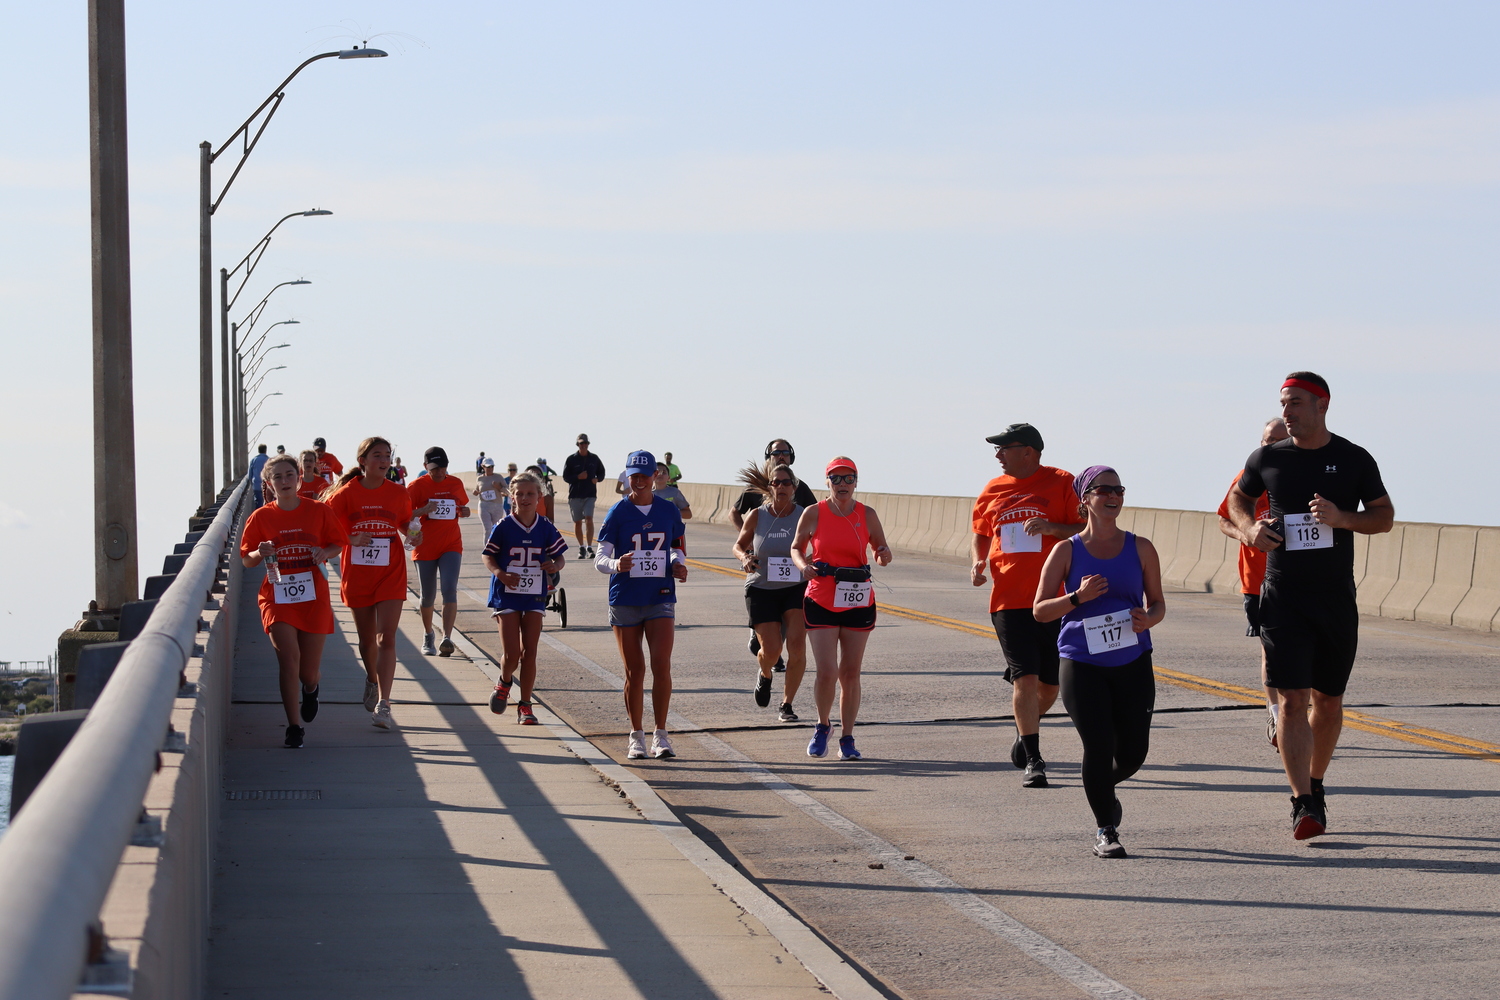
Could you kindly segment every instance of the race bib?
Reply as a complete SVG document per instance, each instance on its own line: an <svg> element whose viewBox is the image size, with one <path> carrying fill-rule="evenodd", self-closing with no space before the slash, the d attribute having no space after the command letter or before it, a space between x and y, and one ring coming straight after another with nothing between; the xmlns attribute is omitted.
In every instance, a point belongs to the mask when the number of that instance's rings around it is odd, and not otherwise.
<svg viewBox="0 0 1500 1000"><path fill-rule="evenodd" d="M495 502L498 498L498 493L494 490L485 490L480 492L480 499L487 502Z"/></svg>
<svg viewBox="0 0 1500 1000"><path fill-rule="evenodd" d="M1284 548L1289 551L1298 551L1330 548L1334 545L1333 530L1329 525L1318 523L1310 512L1300 514L1287 514L1283 516L1284 530Z"/></svg>
<svg viewBox="0 0 1500 1000"><path fill-rule="evenodd" d="M543 591L542 580L543 572L539 566L513 566L510 571L520 576L516 587L504 587L505 593L529 595L541 595Z"/></svg>
<svg viewBox="0 0 1500 1000"><path fill-rule="evenodd" d="M657 550L635 550L629 574L633 578L665 578L667 565L669 560L669 553Z"/></svg>
<svg viewBox="0 0 1500 1000"><path fill-rule="evenodd" d="M787 583L799 581L801 575L790 557L781 557L773 556L766 559L766 577L768 582L775 583Z"/></svg>
<svg viewBox="0 0 1500 1000"><path fill-rule="evenodd" d="M1133 631L1132 619L1128 608L1119 611L1084 619L1083 623L1089 652L1096 654L1139 645L1138 634Z"/></svg>
<svg viewBox="0 0 1500 1000"><path fill-rule="evenodd" d="M427 516L431 519L440 519L444 520L457 519L457 505L454 500L447 498L435 498L431 501L434 505L434 510Z"/></svg>
<svg viewBox="0 0 1500 1000"><path fill-rule="evenodd" d="M384 567L390 565L390 556L391 538L372 538L367 545L351 547L352 565Z"/></svg>
<svg viewBox="0 0 1500 1000"><path fill-rule="evenodd" d="M1031 535L1025 531L1025 521L1005 522L1000 527L1001 551L1006 554L1019 553L1042 552L1042 538L1041 534Z"/></svg>
<svg viewBox="0 0 1500 1000"><path fill-rule="evenodd" d="M869 607L873 605L873 585L871 581L837 581L835 588L835 610Z"/></svg>
<svg viewBox="0 0 1500 1000"><path fill-rule="evenodd" d="M300 573L282 574L281 581L273 584L274 602L278 604L294 604L312 601L317 597L312 570Z"/></svg>

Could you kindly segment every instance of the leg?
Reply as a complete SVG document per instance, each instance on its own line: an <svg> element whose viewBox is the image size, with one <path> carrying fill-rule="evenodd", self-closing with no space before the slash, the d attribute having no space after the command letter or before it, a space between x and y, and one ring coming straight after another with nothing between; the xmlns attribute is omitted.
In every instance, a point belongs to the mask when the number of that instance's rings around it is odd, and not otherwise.
<svg viewBox="0 0 1500 1000"><path fill-rule="evenodd" d="M544 614L538 611L527 611L511 616L520 619L518 628L522 647L520 661L520 701L530 702L533 696L536 674L536 659L540 636L542 629Z"/></svg>
<svg viewBox="0 0 1500 1000"><path fill-rule="evenodd" d="M377 611L378 605L350 608L356 626L361 659L369 682L377 683L380 645L379 641L380 631Z"/></svg>
<svg viewBox="0 0 1500 1000"><path fill-rule="evenodd" d="M1114 779L1114 757L1116 741L1112 700L1106 680L1099 675L1106 668L1064 659L1060 666L1061 698L1074 723L1083 746L1081 775L1087 798L1098 828L1113 825L1115 804Z"/></svg>
<svg viewBox="0 0 1500 1000"><path fill-rule="evenodd" d="M279 667L279 687L289 727L301 725L298 710L300 702L299 677L300 669L300 655L299 630L286 622L273 622L269 631L270 640L276 653Z"/></svg>
<svg viewBox="0 0 1500 1000"><path fill-rule="evenodd" d="M587 540L585 544L592 547L595 541L594 524L592 516L588 516L584 518L585 531Z"/></svg>
<svg viewBox="0 0 1500 1000"><path fill-rule="evenodd" d="M1039 718L1050 710L1057 700L1059 692L1059 686L1054 684L1047 684L1039 681L1037 686L1038 692L1037 698L1038 714L1038 729L1039 727Z"/></svg>
<svg viewBox="0 0 1500 1000"><path fill-rule="evenodd" d="M840 655L837 673L840 688L841 736L852 736L861 701L861 678L862 658L870 633L866 631L838 628Z"/></svg>
<svg viewBox="0 0 1500 1000"><path fill-rule="evenodd" d="M441 579L441 590L444 604L442 614L444 639L449 639L455 626L458 609L458 589L461 570L462 553L458 551L445 552L437 561Z"/></svg>
<svg viewBox="0 0 1500 1000"><path fill-rule="evenodd" d="M766 622L755 626L754 630L760 641L760 649L756 655L761 677L771 678L776 660L781 657L783 644L781 624L777 622Z"/></svg>
<svg viewBox="0 0 1500 1000"><path fill-rule="evenodd" d="M574 525L575 537L580 547L585 546L583 528L584 522L580 519L575 519L573 523ZM592 529L589 534L592 535Z"/></svg>
<svg viewBox="0 0 1500 1000"><path fill-rule="evenodd" d="M415 564L418 570L420 599L419 605L424 635L433 633L432 620L437 591L438 560L416 560Z"/></svg>
<svg viewBox="0 0 1500 1000"><path fill-rule="evenodd" d="M1155 694L1155 683L1149 652L1133 663L1115 670L1108 676L1111 689L1115 741L1112 783L1116 785L1136 774L1148 755L1150 730Z"/></svg>
<svg viewBox="0 0 1500 1000"><path fill-rule="evenodd" d="M643 730L644 678L646 667L643 645L644 625L626 627L618 626L613 627L625 672L624 701L632 732Z"/></svg>
<svg viewBox="0 0 1500 1000"><path fill-rule="evenodd" d="M521 620L525 612L514 612L499 615L499 629L502 646L501 683L511 683L515 678L518 667L523 657L524 647L522 636Z"/></svg>
<svg viewBox="0 0 1500 1000"><path fill-rule="evenodd" d="M784 701L789 704L793 702L803 679L806 663L807 632L801 609L786 612L783 616L782 625L785 636L786 671L784 681Z"/></svg>
<svg viewBox="0 0 1500 1000"><path fill-rule="evenodd" d="M1284 769L1294 796L1308 795L1311 791L1311 769L1314 752L1314 734L1307 715L1312 694L1310 688L1288 689L1276 689L1280 708L1278 733L1279 747ZM1336 729L1332 738L1335 744L1338 736Z"/></svg>
<svg viewBox="0 0 1500 1000"><path fill-rule="evenodd" d="M1321 781L1325 775L1337 746L1343 722L1342 696L1327 695L1314 689L1312 693L1312 708L1309 721L1312 734L1313 744L1309 770L1310 777Z"/></svg>
<svg viewBox="0 0 1500 1000"><path fill-rule="evenodd" d="M301 632L299 636L300 658L299 680L303 691L312 691L320 686L321 657L327 637L325 634Z"/></svg>
<svg viewBox="0 0 1500 1000"><path fill-rule="evenodd" d="M650 668L652 676L652 690L653 712L656 729L665 729L669 712L670 700L672 691L671 658L675 634L675 618L656 618L646 621L643 626L646 641L650 654Z"/></svg>
<svg viewBox="0 0 1500 1000"><path fill-rule="evenodd" d="M1039 679L1036 674L1023 674L1014 678L1012 693L1012 707L1018 734L1023 737L1037 734L1039 730Z"/></svg>
<svg viewBox="0 0 1500 1000"><path fill-rule="evenodd" d="M808 631L808 641L811 647L815 664L814 696L818 723L826 726L830 724L832 706L836 695L839 676L838 658L839 628L817 628Z"/></svg>
<svg viewBox="0 0 1500 1000"><path fill-rule="evenodd" d="M390 700L397 663L396 639L403 602L397 599L392 599L379 602L374 606L379 627L379 656L377 672L377 682L379 686L381 700Z"/></svg>

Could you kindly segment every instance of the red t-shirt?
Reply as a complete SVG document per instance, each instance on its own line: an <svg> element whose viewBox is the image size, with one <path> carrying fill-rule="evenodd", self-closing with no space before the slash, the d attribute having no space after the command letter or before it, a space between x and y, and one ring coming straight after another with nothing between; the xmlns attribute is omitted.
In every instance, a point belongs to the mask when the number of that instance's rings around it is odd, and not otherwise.
<svg viewBox="0 0 1500 1000"><path fill-rule="evenodd" d="M448 474L439 483L429 475L417 478L406 487L413 509L421 507L433 499L452 501L452 516L440 517L429 514L421 517L422 533L420 542L413 551L413 560L437 560L445 552L463 550L461 533L457 517L457 508L467 506L469 497L464 483L456 476Z"/></svg>
<svg viewBox="0 0 1500 1000"><path fill-rule="evenodd" d="M1238 571L1243 594L1260 594L1266 570L1266 553L1254 547L1240 544L1238 556ZM1270 501L1268 491L1257 498L1254 512L1257 519L1268 518L1270 510ZM1235 478L1219 507L1217 512L1220 517L1230 519L1228 501L1243 474L1243 470Z"/></svg>
<svg viewBox="0 0 1500 1000"><path fill-rule="evenodd" d="M342 473L344 467L338 458L325 450L317 464L317 471L331 485Z"/></svg>
<svg viewBox="0 0 1500 1000"><path fill-rule="evenodd" d="M329 499L328 505L338 516L348 536L362 531L371 535L376 544L358 549L346 544L340 558L341 598L347 607L367 607L386 600L406 600L407 581L402 539L399 531L412 519L412 505L406 490L386 479L374 490L364 487L362 479L356 478L339 487Z"/></svg>
<svg viewBox="0 0 1500 1000"><path fill-rule="evenodd" d="M273 502L254 511L247 520L239 543L242 557L257 550L261 542L268 541L276 547L277 565L283 577L293 574L309 574L314 587L314 599L293 603L279 603L269 578L264 580L257 596L264 630L269 631L273 623L282 622L308 633L330 634L335 631L328 582L312 557L317 549L343 543L346 537L336 516L326 505L303 499L293 510L284 510Z"/></svg>
<svg viewBox="0 0 1500 1000"><path fill-rule="evenodd" d="M1032 608L1035 600L1043 563L1058 539L1050 535L1027 536L1021 526L1030 518L1041 517L1050 522L1066 524L1084 524L1087 520L1078 514L1079 500L1074 492L1072 474L1055 468L1043 466L1024 480L1002 475L992 480L976 500L972 514L973 533L992 537L989 562L993 581L989 611Z"/></svg>

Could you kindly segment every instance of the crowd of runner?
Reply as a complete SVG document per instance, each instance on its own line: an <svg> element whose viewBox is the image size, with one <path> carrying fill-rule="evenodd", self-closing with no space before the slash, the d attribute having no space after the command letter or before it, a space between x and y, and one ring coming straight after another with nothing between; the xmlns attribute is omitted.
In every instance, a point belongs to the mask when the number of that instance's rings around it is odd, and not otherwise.
<svg viewBox="0 0 1500 1000"><path fill-rule="evenodd" d="M410 479L388 440L371 436L360 443L348 472L320 437L300 455L260 453L250 465L257 504L241 536L243 564L267 567L258 597L262 623L277 654L288 747L300 747L319 707L320 654L335 621L324 561L339 557L340 598L354 620L366 679L363 703L375 727L392 730L391 691L396 669L396 633L407 590L406 550L417 571L424 655L451 655L463 548L459 522L477 505L485 540L481 558L491 577L488 601L504 654L489 708L503 714L514 700L519 724L533 725L537 651L548 594L556 587L570 548L555 519L553 478L563 479L578 559L608 577L608 615L624 670L628 759L675 757L668 729L678 582L687 580L686 523L693 515L671 453L631 452L616 483L618 498L594 527L599 483L609 474L582 433L559 473L542 459L522 470L479 453L472 487L452 473L443 447L427 448L421 473ZM990 585L989 611L1010 689L1015 732L1010 755L1026 789L1048 786L1039 722L1060 696L1083 746L1080 777L1096 826L1094 854L1123 858L1119 788L1146 761L1155 691L1152 630L1166 615L1159 557L1150 540L1119 528L1126 490L1119 471L1100 463L1075 474L1043 464L1044 439L1034 425L1017 422L988 438L1001 468L972 505L972 585ZM1372 456L1326 428L1329 385L1313 372L1294 372L1280 387L1281 416L1269 421L1218 510L1221 530L1240 543L1238 565L1249 635L1259 637L1269 740L1280 756L1291 792L1293 837L1302 841L1327 828L1325 778L1341 731L1343 697L1357 650L1358 617L1353 580L1353 534L1389 532L1395 515ZM732 510L733 555L743 569L751 654L756 657L755 706L769 708L776 672L785 674L776 717L792 724L811 646L815 721L806 754L827 756L838 702L838 758L862 760L855 738L864 652L877 618L872 572L893 557L877 512L855 498L859 471L854 459L838 455L824 465L822 502L794 471L795 449L778 437L740 477L746 489ZM653 727L647 740L644 699L649 671Z"/></svg>

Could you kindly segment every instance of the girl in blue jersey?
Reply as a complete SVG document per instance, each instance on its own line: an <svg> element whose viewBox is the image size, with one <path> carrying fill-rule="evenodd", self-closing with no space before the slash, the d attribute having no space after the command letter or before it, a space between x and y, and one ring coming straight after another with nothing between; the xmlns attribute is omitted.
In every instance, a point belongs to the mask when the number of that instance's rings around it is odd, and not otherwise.
<svg viewBox="0 0 1500 1000"><path fill-rule="evenodd" d="M675 581L686 580L683 521L674 503L652 494L657 461L649 451L631 452L625 470L629 477L630 492L610 509L599 532L596 569L611 576L609 590L610 619L625 669L625 703L631 726L626 755L633 760L647 757L643 728L645 659L642 643L649 649L655 727L650 754L657 759L675 757L666 729L672 685L669 665L674 637Z"/></svg>
<svg viewBox="0 0 1500 1000"><path fill-rule="evenodd" d="M567 544L553 524L537 512L544 487L540 477L528 471L514 477L509 492L514 509L493 527L481 556L492 577L488 605L497 621L503 649L501 678L489 700L490 710L498 715L505 712L519 665L521 695L517 705L518 724L537 725L531 703L535 679L537 648L542 627L549 575L562 570Z"/></svg>

